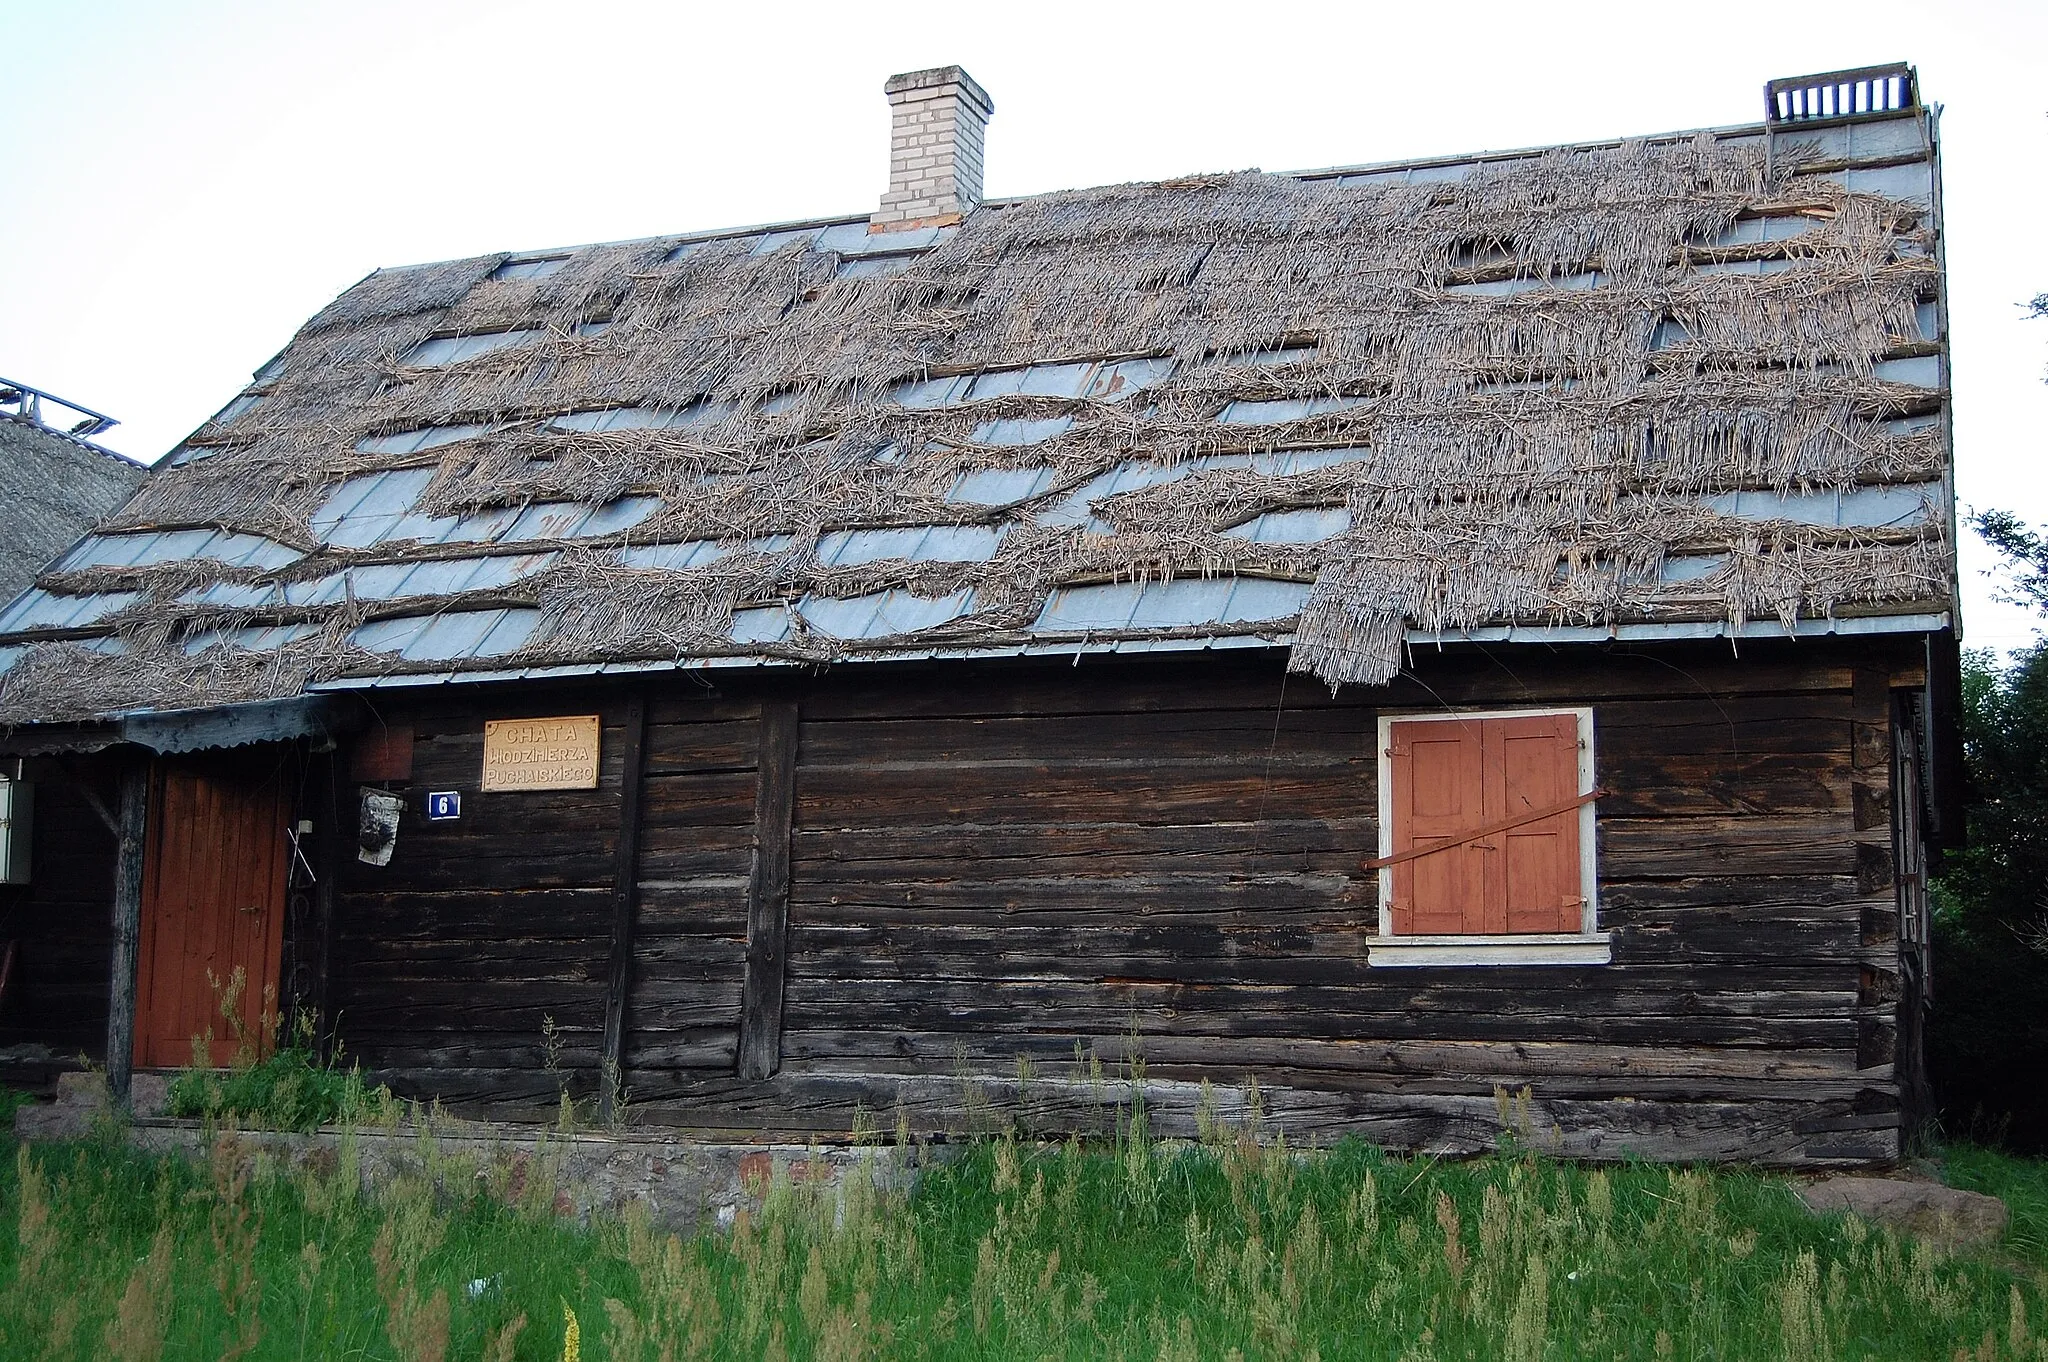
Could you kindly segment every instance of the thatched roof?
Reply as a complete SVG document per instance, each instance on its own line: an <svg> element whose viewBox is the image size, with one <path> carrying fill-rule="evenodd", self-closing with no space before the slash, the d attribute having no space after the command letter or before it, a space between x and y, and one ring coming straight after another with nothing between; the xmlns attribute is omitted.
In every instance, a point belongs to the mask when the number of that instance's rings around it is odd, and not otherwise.
<svg viewBox="0 0 2048 1362"><path fill-rule="evenodd" d="M1813 619L1925 628L1955 589L1931 164L1917 111L1765 145L1759 128L1347 174L1207 176L985 204L957 228L872 236L862 221L580 248L553 260L495 255L373 274L312 319L241 399L182 446L108 530L59 561L0 622L0 723L283 695L361 680L701 663L1288 642L1295 666L1337 684L1385 681L1413 639L1476 630L1791 629Z"/></svg>

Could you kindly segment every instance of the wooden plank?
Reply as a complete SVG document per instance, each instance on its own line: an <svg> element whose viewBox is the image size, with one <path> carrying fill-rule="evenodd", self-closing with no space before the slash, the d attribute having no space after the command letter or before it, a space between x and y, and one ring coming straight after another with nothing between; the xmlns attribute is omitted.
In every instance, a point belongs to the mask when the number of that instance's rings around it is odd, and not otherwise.
<svg viewBox="0 0 2048 1362"><path fill-rule="evenodd" d="M341 895L340 949L350 951L361 941L404 939L444 939L477 940L537 937L608 939L612 890L607 886L525 888L499 892L470 889L455 891L423 891L409 888L377 893L349 892Z"/></svg>
<svg viewBox="0 0 2048 1362"><path fill-rule="evenodd" d="M1597 822L1601 875L1618 879L1691 878L1712 867L1738 863L1761 875L1833 875L1858 873L1851 820L1846 814L1810 815L1735 815L1640 819L1602 818Z"/></svg>
<svg viewBox="0 0 2048 1362"><path fill-rule="evenodd" d="M648 723L645 742L644 769L648 774L665 775L753 770L758 763L759 723L751 713L742 721Z"/></svg>
<svg viewBox="0 0 2048 1362"><path fill-rule="evenodd" d="M1855 1056L1851 1047L1644 1046L1573 1040L1410 1038L1336 1039L1309 1046L1287 1037L1216 1038L1164 1033L1143 1035L1140 1048L1147 1064L1206 1066L1216 1080L1283 1067L1436 1081L1545 1083L1564 1078L1751 1080L1778 1082L1788 1094L1808 1080L1856 1080ZM916 1059L922 1072L957 1074L957 1055L985 1060L1003 1072L1014 1073L1016 1054L1030 1055L1045 1073L1076 1073L1075 1042L1079 1040L1107 1066L1124 1056L1128 1029L991 1036L964 1028L929 1030L907 1026L888 1031L792 1029L787 1039L787 1062L797 1068L878 1066L884 1058Z"/></svg>
<svg viewBox="0 0 2048 1362"><path fill-rule="evenodd" d="M1657 753L1623 757L1603 748L1599 752L1598 779L1611 793L1601 801L1601 815L1615 817L1826 814L1849 809L1852 796L1851 766L1845 731L1842 745L1825 753L1707 754Z"/></svg>
<svg viewBox="0 0 2048 1362"><path fill-rule="evenodd" d="M624 723L620 810L612 893L613 907L612 939L607 976L606 1009L600 1059L600 1119L608 1123L615 1119L634 947L634 919L639 881L637 852L641 818L640 803L646 731L646 703L644 693L636 690L628 699Z"/></svg>
<svg viewBox="0 0 2048 1362"><path fill-rule="evenodd" d="M1248 1038L1339 1043L1357 1039L1466 1040L1533 1042L1576 1041L1652 1047L1699 1046L1854 1050L1858 1026L1846 1006L1820 1016L1610 1015L1567 1008L1545 1012L1373 1012L1343 989L1183 984L1169 981L1106 981L1085 991L1064 980L1049 984L1014 980L838 982L826 988L793 978L787 1004L788 1031L930 1030L1113 1035L1136 1027L1150 1038L1154 1033L1235 1043Z"/></svg>
<svg viewBox="0 0 2048 1362"><path fill-rule="evenodd" d="M748 893L748 941L737 1070L741 1078L765 1079L779 1069L791 872L790 855L796 792L798 709L794 702L772 701L763 704L755 818L756 852Z"/></svg>
<svg viewBox="0 0 2048 1362"><path fill-rule="evenodd" d="M1831 752L1842 749L1851 737L1851 701L1844 692L1802 692L1789 695L1746 696L1730 705L1709 697L1675 696L1654 700L1612 701L1595 705L1596 746L1603 763L1610 757L1629 759L1655 755L1753 755Z"/></svg>
<svg viewBox="0 0 2048 1362"><path fill-rule="evenodd" d="M750 817L758 791L756 775L747 771L718 771L670 775L647 774L643 799L649 829L747 827Z"/></svg>
<svg viewBox="0 0 2048 1362"><path fill-rule="evenodd" d="M135 1041L138 969L145 852L148 824L150 775L147 761L137 756L121 771L113 903L113 944L107 1032L107 1076L110 1098L117 1110L126 1110L130 1099Z"/></svg>
<svg viewBox="0 0 2048 1362"><path fill-rule="evenodd" d="M362 977L441 979L469 965L473 970L514 977L526 969L533 978L590 978L603 968L609 957L610 938L584 937L550 938L440 938L359 936L351 939L339 960Z"/></svg>
<svg viewBox="0 0 2048 1362"><path fill-rule="evenodd" d="M841 909L865 907L893 910L909 907L955 907L1007 913L1224 913L1295 910L1354 916L1377 910L1372 877L1357 872L1293 873L1275 869L1248 874L1240 870L1214 873L1123 874L1097 877L1061 876L955 882L906 878L882 882L808 877L793 897L802 904ZM828 914L832 921L856 915L841 911Z"/></svg>
<svg viewBox="0 0 2048 1362"><path fill-rule="evenodd" d="M1168 762L974 764L966 768L934 762L904 769L889 766L808 768L799 792L798 822L805 826L872 827L923 826L938 823L1047 823L1099 819L1106 808L1114 808L1127 822L1153 825L1241 821L1258 809L1275 819L1334 816L1370 806L1373 785L1350 767L1265 767L1250 760L1224 767Z"/></svg>
<svg viewBox="0 0 2048 1362"><path fill-rule="evenodd" d="M1119 810L1101 803L1087 817L1070 821L1034 822L1017 809L998 823L936 821L917 826L869 828L836 825L798 825L794 850L798 862L827 861L846 864L828 873L855 878L894 873L886 866L870 871L859 864L870 861L953 866L958 877L1001 877L1016 873L1001 862L1015 859L1028 868L1069 864L1085 870L1115 864L1115 857L1177 863L1183 858L1285 856L1293 864L1305 853L1331 853L1339 864L1352 869L1359 854L1378 847L1377 823L1368 801L1337 814L1318 818L1272 817L1254 820L1241 809L1230 819L1196 823L1148 823L1106 820Z"/></svg>
<svg viewBox="0 0 2048 1362"><path fill-rule="evenodd" d="M1289 708L1177 710L1108 715L1056 714L924 719L909 723L888 719L806 723L803 760L807 768L921 761L953 764L998 761L1174 761L1219 764L1251 762L1317 766L1374 763L1374 712L1366 707L1298 710Z"/></svg>

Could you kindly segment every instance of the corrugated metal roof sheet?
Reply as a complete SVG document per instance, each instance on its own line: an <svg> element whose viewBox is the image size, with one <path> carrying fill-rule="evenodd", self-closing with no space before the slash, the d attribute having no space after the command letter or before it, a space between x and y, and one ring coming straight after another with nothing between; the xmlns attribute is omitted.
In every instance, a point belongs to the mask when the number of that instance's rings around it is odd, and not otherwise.
<svg viewBox="0 0 2048 1362"><path fill-rule="evenodd" d="M738 644L766 644L779 643L787 639L793 630L790 608L781 604L774 606L747 608L735 611L729 635Z"/></svg>
<svg viewBox="0 0 2048 1362"><path fill-rule="evenodd" d="M1926 519L1932 509L1946 505L1946 486L1937 483L1867 487L1846 491L1832 490L1783 493L1755 490L1724 493L1705 498L1706 506L1720 514L1748 519L1784 520L1802 524L1854 527L1880 527L1914 525Z"/></svg>
<svg viewBox="0 0 2048 1362"><path fill-rule="evenodd" d="M417 452L477 437L492 429L486 424L454 424L419 428L390 434L366 437L355 445L359 452L381 454L404 454Z"/></svg>
<svg viewBox="0 0 2048 1362"><path fill-rule="evenodd" d="M350 641L372 652L396 653L404 661L451 661L503 655L523 647L539 625L540 611L527 608L448 612L429 615L396 617L366 623L351 632Z"/></svg>
<svg viewBox="0 0 2048 1362"><path fill-rule="evenodd" d="M1349 511L1342 507L1324 507L1267 512L1225 531L1228 535L1260 543L1317 543L1343 533L1350 529L1351 519Z"/></svg>
<svg viewBox="0 0 2048 1362"><path fill-rule="evenodd" d="M247 626L199 631L186 639L182 647L188 655L197 655L211 648L223 646L254 651L268 651L319 634L319 626L307 622L288 625L264 626Z"/></svg>
<svg viewBox="0 0 2048 1362"><path fill-rule="evenodd" d="M973 592L967 589L936 599L921 597L905 590L894 589L851 598L806 597L797 608L809 626L839 639L885 638L917 632L952 620L972 609Z"/></svg>
<svg viewBox="0 0 2048 1362"><path fill-rule="evenodd" d="M1105 361L1074 361L1002 368L903 382L891 390L892 399L907 408L932 409L1016 395L1080 398L1113 403L1164 380L1175 370L1172 358L1161 356Z"/></svg>
<svg viewBox="0 0 2048 1362"><path fill-rule="evenodd" d="M1253 453L1199 455L1173 464L1141 459L1126 461L1081 485L1060 501L1036 513L1033 519L1045 526L1088 525L1103 532L1110 528L1094 516L1094 505L1110 496L1174 482L1194 475L1227 470L1245 470L1276 478L1357 462L1369 456L1370 450L1351 448L1309 450L1288 450Z"/></svg>
<svg viewBox="0 0 2048 1362"><path fill-rule="evenodd" d="M829 566L850 566L892 559L956 562L986 561L993 557L1007 526L965 525L926 525L890 528L837 531L820 537L817 552L819 563Z"/></svg>
<svg viewBox="0 0 2048 1362"><path fill-rule="evenodd" d="M37 629L81 628L97 622L133 604L142 598L142 593L133 591L79 595L56 595L40 588L32 588L14 601L0 616L0 633Z"/></svg>
<svg viewBox="0 0 2048 1362"><path fill-rule="evenodd" d="M312 514L309 523L314 534L325 543L344 548L367 548L389 536L434 478L437 469L422 467L381 471L344 480Z"/></svg>
<svg viewBox="0 0 2048 1362"><path fill-rule="evenodd" d="M1661 580L1672 583L1680 583L1700 580L1718 571L1729 562L1729 555L1722 553L1672 556L1666 559L1660 571Z"/></svg>
<svg viewBox="0 0 2048 1362"><path fill-rule="evenodd" d="M736 409L735 403L699 401L680 408L670 409L637 406L593 409L555 417L548 424L554 430L585 433L624 430L685 428L714 425L729 418Z"/></svg>
<svg viewBox="0 0 2048 1362"><path fill-rule="evenodd" d="M1220 424L1272 424L1303 419L1307 417L1351 409L1366 404L1370 398L1325 396L1310 398L1291 398L1255 401L1233 401L1226 406L1216 419Z"/></svg>
<svg viewBox="0 0 2048 1362"><path fill-rule="evenodd" d="M1054 417L1032 418L1007 418L980 423L969 437L975 443L995 446L1018 447L1041 443L1054 438L1072 428L1074 419L1070 414Z"/></svg>
<svg viewBox="0 0 2048 1362"><path fill-rule="evenodd" d="M169 562L211 559L230 567L280 568L298 560L301 554L287 546L257 535L205 529L90 535L62 557L55 566L59 571L73 571L93 567L146 567Z"/></svg>
<svg viewBox="0 0 2048 1362"><path fill-rule="evenodd" d="M1052 595L1031 628L1039 632L1078 632L1102 630L1187 628L1208 625L1246 624L1288 618L1298 613L1310 590L1310 584L1259 578L1179 578L1163 582L1123 582L1065 588Z"/></svg>
<svg viewBox="0 0 2048 1362"><path fill-rule="evenodd" d="M716 560L729 551L729 545L717 540L693 540L670 543L621 547L617 554L617 561L624 566L645 570L670 571L702 566Z"/></svg>
<svg viewBox="0 0 2048 1362"><path fill-rule="evenodd" d="M548 332L538 329L517 329L502 331L430 338L413 347L400 362L415 367L433 367L456 363L500 349L506 348L545 336Z"/></svg>
<svg viewBox="0 0 2048 1362"><path fill-rule="evenodd" d="M945 499L956 503L991 506L1010 505L1040 494L1051 485L1054 470L1045 466L1011 469L976 469L959 474Z"/></svg>
<svg viewBox="0 0 2048 1362"><path fill-rule="evenodd" d="M490 278L497 280L527 280L543 278L558 272L568 262L568 255L554 255L534 258L508 260L494 270Z"/></svg>

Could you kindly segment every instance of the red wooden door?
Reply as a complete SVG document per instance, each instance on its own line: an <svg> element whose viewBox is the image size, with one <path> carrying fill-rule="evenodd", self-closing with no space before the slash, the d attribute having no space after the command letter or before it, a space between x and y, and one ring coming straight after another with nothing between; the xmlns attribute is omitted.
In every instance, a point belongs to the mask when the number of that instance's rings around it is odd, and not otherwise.
<svg viewBox="0 0 2048 1362"><path fill-rule="evenodd" d="M1459 836L1574 797L1579 783L1577 719L1569 713L1475 719L1432 719L1390 724L1391 850L1395 853L1441 844L1446 849L1392 866L1392 931L1404 935L1577 932L1582 924L1579 813L1576 809L1451 845Z"/></svg>
<svg viewBox="0 0 2048 1362"><path fill-rule="evenodd" d="M145 871L136 1010L136 1065L174 1068L195 1062L194 1037L212 1031L210 1063L225 1063L235 1051L232 1028L219 1014L218 992L240 967L246 980L237 1011L246 1034L264 1051L270 1040L263 1013L275 1010L286 893L288 796L283 765L274 756L231 756L161 760L153 771Z"/></svg>

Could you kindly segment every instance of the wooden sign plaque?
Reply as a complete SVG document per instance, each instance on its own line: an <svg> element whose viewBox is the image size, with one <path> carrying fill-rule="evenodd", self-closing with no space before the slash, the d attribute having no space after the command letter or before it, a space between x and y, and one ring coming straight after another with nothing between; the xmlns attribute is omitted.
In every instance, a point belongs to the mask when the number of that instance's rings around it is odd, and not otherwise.
<svg viewBox="0 0 2048 1362"><path fill-rule="evenodd" d="M595 715L486 721L481 789L485 791L587 789L597 787L601 720Z"/></svg>

